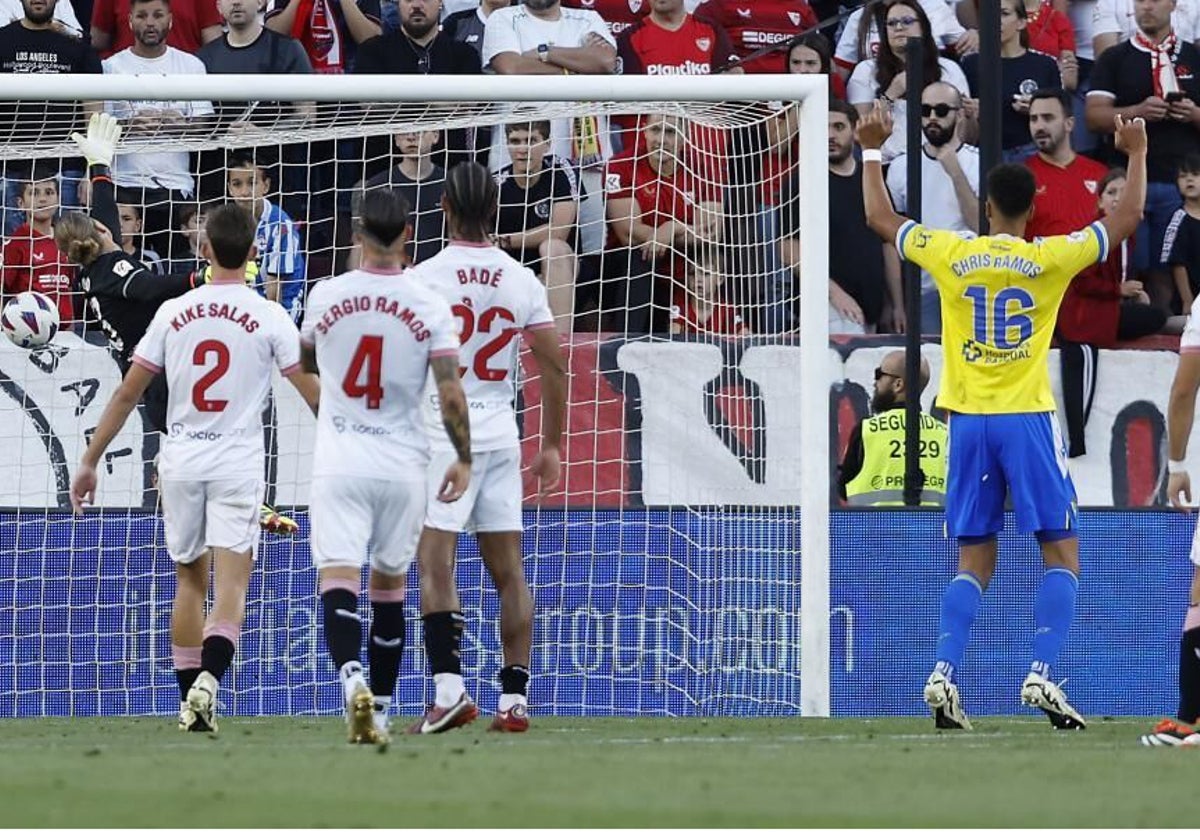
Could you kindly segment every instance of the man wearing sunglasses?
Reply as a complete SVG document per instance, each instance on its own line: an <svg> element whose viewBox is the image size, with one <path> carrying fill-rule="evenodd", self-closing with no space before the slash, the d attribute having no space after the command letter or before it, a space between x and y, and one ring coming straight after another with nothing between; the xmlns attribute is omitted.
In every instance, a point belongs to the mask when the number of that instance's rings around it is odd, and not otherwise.
<svg viewBox="0 0 1200 840"><path fill-rule="evenodd" d="M978 232L979 153L975 147L965 144L959 136L959 124L962 113L962 95L954 86L944 82L933 82L923 90L921 115L923 136L921 218L929 226L937 229ZM941 331L941 311L937 289L929 272L922 271L922 333L937 336ZM901 154L894 159L887 174L887 185L897 212L907 213L907 154Z"/></svg>
<svg viewBox="0 0 1200 840"><path fill-rule="evenodd" d="M904 374L906 355L904 350L896 350L886 355L874 374L875 382L871 405L871 416L862 419L851 433L845 456L839 470L839 496L853 506L891 506L904 505L905 452L905 407L908 384ZM946 473L947 429L946 424L923 411L920 416L919 460L925 479L920 502L924 507L943 505ZM930 378L930 366L922 356L920 363L919 392L923 392Z"/></svg>

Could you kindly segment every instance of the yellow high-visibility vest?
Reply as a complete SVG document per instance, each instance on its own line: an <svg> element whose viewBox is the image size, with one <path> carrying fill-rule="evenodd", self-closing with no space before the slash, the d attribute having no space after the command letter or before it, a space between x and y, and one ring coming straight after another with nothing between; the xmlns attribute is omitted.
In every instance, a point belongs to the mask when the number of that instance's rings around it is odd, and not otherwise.
<svg viewBox="0 0 1200 840"><path fill-rule="evenodd" d="M861 425L863 455L861 471L846 485L847 502L852 506L887 506L904 504L905 450L905 408L899 407L865 419ZM945 498L947 464L948 430L946 424L927 413L920 413L920 465L926 478L920 501L921 506L943 506Z"/></svg>

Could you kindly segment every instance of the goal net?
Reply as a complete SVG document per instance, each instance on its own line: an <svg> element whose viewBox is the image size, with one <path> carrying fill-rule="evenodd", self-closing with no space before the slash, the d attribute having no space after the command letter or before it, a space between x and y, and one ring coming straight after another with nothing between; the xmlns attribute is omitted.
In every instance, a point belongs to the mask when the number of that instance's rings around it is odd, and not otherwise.
<svg viewBox="0 0 1200 840"><path fill-rule="evenodd" d="M486 163L501 184L495 240L545 281L571 370L560 489L541 498L526 478L524 554L535 603L531 698L539 714L828 714L830 615L828 553L830 352L827 345L826 82L825 77L603 78L10 76L0 96L5 295L30 286L58 299L65 324L52 344L30 351L0 341L0 715L170 714L178 707L168 627L175 572L165 550L151 467L160 440L143 411L133 415L102 461L96 510L74 518L68 505L69 478L120 375L114 355L46 236L58 211L86 207L90 196L70 133L81 126L82 106L110 109L125 126L115 168L123 248L159 272L191 270L204 214L213 202L240 201L259 218L259 286L299 318L311 286L357 263L348 232L361 195L384 184L402 190L413 206L409 257L418 263L445 245L439 201L445 168L471 158ZM290 389L277 387L267 406L268 501L301 524L296 537L262 536L242 639L220 701L225 714L309 714L341 711L336 675L324 651L306 515L314 423ZM471 537L460 540L458 577L467 624L463 664L469 690L485 709L494 708L500 659L497 600ZM398 713L418 713L429 694L414 567L409 589L409 640L396 699ZM540 382L531 364L516 397L527 459L538 447ZM799 308L802 284L821 305Z"/></svg>

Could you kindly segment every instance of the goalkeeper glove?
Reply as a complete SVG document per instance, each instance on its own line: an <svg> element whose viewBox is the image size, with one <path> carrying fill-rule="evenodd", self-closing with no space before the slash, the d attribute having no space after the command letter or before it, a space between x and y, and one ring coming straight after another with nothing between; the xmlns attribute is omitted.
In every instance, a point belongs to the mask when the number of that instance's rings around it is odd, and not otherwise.
<svg viewBox="0 0 1200 840"><path fill-rule="evenodd" d="M77 132L72 133L71 137L90 166L97 165L111 167L122 130L121 126L112 115L105 113L95 113L90 117L86 137Z"/></svg>
<svg viewBox="0 0 1200 840"><path fill-rule="evenodd" d="M245 276L246 284L252 287L257 284L259 273L259 268L256 261L252 260L247 262L245 269ZM202 271L197 274L197 284L206 284L212 281L213 268L211 264L206 264Z"/></svg>

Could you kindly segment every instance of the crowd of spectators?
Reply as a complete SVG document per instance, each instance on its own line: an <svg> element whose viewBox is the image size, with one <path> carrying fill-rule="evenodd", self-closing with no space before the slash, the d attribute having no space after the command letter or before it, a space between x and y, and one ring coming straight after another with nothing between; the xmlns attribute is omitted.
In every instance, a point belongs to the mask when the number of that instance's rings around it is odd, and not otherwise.
<svg viewBox="0 0 1200 840"><path fill-rule="evenodd" d="M1145 223L1133 243L1077 283L1065 303L1060 339L1090 349L1151 332L1176 331L1200 288L1200 52L1200 2L1190 0L1001 0L999 68L980 67L977 0L878 0L849 9L831 0L240 0L0 0L0 72L151 74L607 74L826 73L833 98L829 116L830 324L832 333L899 332L907 324L899 257L865 228L854 126L860 115L878 106L891 110L897 129L884 150L893 202L908 212L906 154L922 155L922 219L937 227L979 231L978 80L999 72L1004 96L1001 143L1005 160L1027 163L1039 185L1032 235L1067 234L1120 201L1121 161L1110 145L1115 114L1148 121L1150 186ZM446 244L440 199L446 170L462 159L480 159L496 174L501 200L494 241L544 279L559 330L714 334L779 333L797 329L799 308L801 157L795 104L772 101L749 126L723 130L666 114L527 117L494 127L450 129L232 151L128 153L115 162L124 249L159 272L195 267L199 225L212 200L243 202L259 220L260 289L299 318L310 285L358 263L350 238L351 221L364 192L385 184L405 192L413 209L409 260L419 264ZM69 267L53 246L52 228L60 208L87 207L82 160L6 162L3 173L3 295L32 287L57 299L64 321L80 320ZM304 117L307 103L122 101L84 104L23 102L0 105L4 129L18 140L25 124L77 121L99 106L118 116L129 135L221 120L252 123L270 108ZM904 45L913 36L923 43L922 113L907 114ZM939 332L938 292L924 279L920 322L927 335ZM905 149L904 123L921 119L922 148Z"/></svg>

